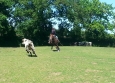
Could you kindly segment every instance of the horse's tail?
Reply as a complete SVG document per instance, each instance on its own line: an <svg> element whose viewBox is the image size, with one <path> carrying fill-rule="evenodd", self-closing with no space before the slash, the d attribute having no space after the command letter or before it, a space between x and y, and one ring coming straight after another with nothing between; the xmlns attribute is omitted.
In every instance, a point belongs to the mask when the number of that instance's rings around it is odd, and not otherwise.
<svg viewBox="0 0 115 83"><path fill-rule="evenodd" d="M59 44L63 46L63 45L58 39L58 43L61 43Z"/></svg>

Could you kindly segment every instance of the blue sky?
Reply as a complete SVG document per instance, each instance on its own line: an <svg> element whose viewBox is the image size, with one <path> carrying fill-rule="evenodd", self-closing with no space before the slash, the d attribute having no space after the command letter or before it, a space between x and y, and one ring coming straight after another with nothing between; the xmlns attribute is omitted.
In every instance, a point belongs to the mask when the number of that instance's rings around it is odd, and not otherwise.
<svg viewBox="0 0 115 83"><path fill-rule="evenodd" d="M112 4L113 7L115 7L115 0L100 0L100 2L106 2L108 4Z"/></svg>

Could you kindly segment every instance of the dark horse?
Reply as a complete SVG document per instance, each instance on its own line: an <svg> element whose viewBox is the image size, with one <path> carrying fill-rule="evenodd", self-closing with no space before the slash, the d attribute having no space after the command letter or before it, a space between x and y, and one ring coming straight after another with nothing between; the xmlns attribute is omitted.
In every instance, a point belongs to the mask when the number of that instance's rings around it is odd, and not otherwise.
<svg viewBox="0 0 115 83"><path fill-rule="evenodd" d="M57 40L59 39L55 37L57 36L50 34L50 41L49 39L50 43L48 43L52 45L51 48L52 51L54 45L55 46L56 46L57 51L60 51L60 49L58 45L58 43L61 41Z"/></svg>

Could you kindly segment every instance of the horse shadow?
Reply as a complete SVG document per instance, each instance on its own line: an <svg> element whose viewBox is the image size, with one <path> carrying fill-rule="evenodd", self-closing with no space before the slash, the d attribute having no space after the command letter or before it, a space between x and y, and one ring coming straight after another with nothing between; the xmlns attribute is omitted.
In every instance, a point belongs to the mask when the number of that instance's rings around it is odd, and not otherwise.
<svg viewBox="0 0 115 83"><path fill-rule="evenodd" d="M32 55L28 54L28 57L38 57L36 55Z"/></svg>
<svg viewBox="0 0 115 83"><path fill-rule="evenodd" d="M58 50L51 50L54 52L58 52Z"/></svg>

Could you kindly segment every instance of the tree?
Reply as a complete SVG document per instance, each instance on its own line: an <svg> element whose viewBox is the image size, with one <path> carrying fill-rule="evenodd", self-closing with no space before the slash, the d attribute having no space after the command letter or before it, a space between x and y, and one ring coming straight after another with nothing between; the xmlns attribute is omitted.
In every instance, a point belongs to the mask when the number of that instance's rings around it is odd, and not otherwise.
<svg viewBox="0 0 115 83"><path fill-rule="evenodd" d="M9 25L8 20L7 18L11 16L10 15L8 9L12 3L10 2L8 1L10 0L4 0L6 1L2 0L0 2L0 18L1 16L0 21L0 42L1 40L0 45L3 46L17 46L18 43L16 37L15 33L14 28Z"/></svg>
<svg viewBox="0 0 115 83"><path fill-rule="evenodd" d="M9 2L9 0L1 0L0 3L0 8L2 8L0 11L0 17L1 15L0 22L0 37L2 37L6 39L9 37L12 37L17 39L18 37L21 41L22 36L30 39L34 41L35 45L47 45L47 42L50 31L52 27L52 25L55 25L56 23L57 22L52 22L52 19L58 20L60 22L58 27L60 28L57 31L60 38L65 42L65 40L67 40L71 42L82 41L93 41L96 45L97 43L101 44L100 42L110 39L113 41L113 36L109 35L107 32L108 30L113 31L114 29L114 22L110 22L111 18L112 20L115 18L115 14L113 11L114 7L112 7L112 5L104 3L102 3L98 0L52 0L12 0L12 2Z"/></svg>
<svg viewBox="0 0 115 83"><path fill-rule="evenodd" d="M114 17L115 13L113 11L114 7L111 7L113 6L105 3L102 3L98 0L84 0L86 1L82 0L78 0L80 1L76 3L74 2L73 8L71 9L73 9L74 17L74 29L75 27L77 31L78 29L76 28L80 28L81 30L85 30L85 34L84 34L86 38L84 38L86 42L87 41L93 41L93 40L97 42L98 41L102 42L101 40L105 38L107 34L106 30L107 31L108 30L112 30L115 28L111 26L114 24L110 23L111 18L112 19L114 19Z"/></svg>
<svg viewBox="0 0 115 83"><path fill-rule="evenodd" d="M10 13L14 16L10 17L15 21L12 23L16 24L14 26L16 29L17 35L19 36L28 38L32 40L36 40L35 43L36 41L36 45L41 44L45 44L47 42L46 37L48 40L47 36L49 35L49 32L51 28L51 22L48 20L51 16L50 7L49 7L50 5L47 0L36 0L38 1L34 0L23 0L25 1L20 0L16 0L11 9L12 12Z"/></svg>

